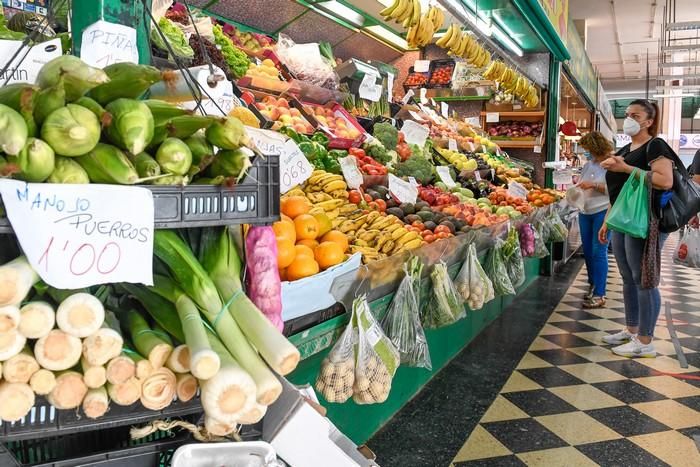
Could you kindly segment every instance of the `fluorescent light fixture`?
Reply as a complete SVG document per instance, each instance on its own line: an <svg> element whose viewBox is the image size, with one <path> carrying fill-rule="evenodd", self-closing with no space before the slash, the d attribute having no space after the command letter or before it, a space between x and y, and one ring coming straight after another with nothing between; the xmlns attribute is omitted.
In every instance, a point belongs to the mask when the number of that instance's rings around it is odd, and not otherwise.
<svg viewBox="0 0 700 467"><path fill-rule="evenodd" d="M498 27L493 28L495 37L504 45L513 52L521 58L524 54L522 49L505 33Z"/></svg>
<svg viewBox="0 0 700 467"><path fill-rule="evenodd" d="M363 29L366 31L401 49L406 50L410 49L405 39L385 28L379 25L371 26Z"/></svg>
<svg viewBox="0 0 700 467"><path fill-rule="evenodd" d="M691 97L695 97L695 95L693 94L684 93L682 94L656 94L651 97L656 98L676 98Z"/></svg>
<svg viewBox="0 0 700 467"><path fill-rule="evenodd" d="M694 119L700 119L700 107L693 118Z"/></svg>
<svg viewBox="0 0 700 467"><path fill-rule="evenodd" d="M312 8L324 11L333 15L356 26L360 27L364 24L365 18L354 10L335 0L331 0L310 4Z"/></svg>

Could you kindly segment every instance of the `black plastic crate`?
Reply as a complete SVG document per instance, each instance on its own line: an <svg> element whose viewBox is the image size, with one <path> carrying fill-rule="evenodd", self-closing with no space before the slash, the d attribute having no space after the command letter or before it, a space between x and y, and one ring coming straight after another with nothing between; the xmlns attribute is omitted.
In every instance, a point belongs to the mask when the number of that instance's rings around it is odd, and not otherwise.
<svg viewBox="0 0 700 467"><path fill-rule="evenodd" d="M452 82L452 78L449 83L443 84L432 84L433 74L437 68L447 66L451 67L451 76L454 72L455 66L455 60L451 59L440 59L431 61L429 71L429 78L428 83L426 87L430 89L434 89L451 88Z"/></svg>
<svg viewBox="0 0 700 467"><path fill-rule="evenodd" d="M173 186L161 186L143 185L153 192L155 207L155 228L183 228L238 224L269 225L279 219L280 205L279 156L256 156L244 180L232 187L225 187L205 185ZM0 221L0 233L12 233L9 219L3 217Z"/></svg>

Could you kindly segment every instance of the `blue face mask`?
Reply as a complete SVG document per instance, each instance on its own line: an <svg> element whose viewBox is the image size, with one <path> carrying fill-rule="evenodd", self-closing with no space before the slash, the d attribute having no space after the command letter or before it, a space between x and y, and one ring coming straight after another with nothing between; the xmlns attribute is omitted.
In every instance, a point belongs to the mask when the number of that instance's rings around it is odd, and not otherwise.
<svg viewBox="0 0 700 467"><path fill-rule="evenodd" d="M585 152L583 153L585 158L590 161L591 159L592 161L592 154L591 156L590 152Z"/></svg>

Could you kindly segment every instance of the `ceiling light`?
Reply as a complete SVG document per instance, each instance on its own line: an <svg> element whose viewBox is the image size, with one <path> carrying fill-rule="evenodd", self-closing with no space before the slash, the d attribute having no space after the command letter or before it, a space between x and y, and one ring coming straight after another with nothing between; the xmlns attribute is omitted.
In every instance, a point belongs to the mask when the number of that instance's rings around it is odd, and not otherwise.
<svg viewBox="0 0 700 467"><path fill-rule="evenodd" d="M524 54L522 49L507 35L499 28L495 26L494 30L494 34L499 41L500 42L513 52L521 58Z"/></svg>
<svg viewBox="0 0 700 467"><path fill-rule="evenodd" d="M655 94L651 97L656 98L676 98L691 97L695 97L695 94L683 93L681 94Z"/></svg>
<svg viewBox="0 0 700 467"><path fill-rule="evenodd" d="M364 24L365 18L360 14L354 10L335 0L331 0L312 4L312 8L318 9L334 15L337 17L354 25L360 27Z"/></svg>
<svg viewBox="0 0 700 467"><path fill-rule="evenodd" d="M405 50L410 49L405 39L401 37L380 25L370 26L371 27L364 28L364 30L385 41L401 49Z"/></svg>

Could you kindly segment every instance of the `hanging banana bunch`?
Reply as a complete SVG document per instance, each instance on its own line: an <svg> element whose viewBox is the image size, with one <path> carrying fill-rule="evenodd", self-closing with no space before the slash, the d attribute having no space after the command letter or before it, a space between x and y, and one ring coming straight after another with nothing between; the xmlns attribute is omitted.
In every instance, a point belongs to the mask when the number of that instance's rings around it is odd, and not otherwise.
<svg viewBox="0 0 700 467"><path fill-rule="evenodd" d="M538 89L523 76L509 67L507 67L500 59L492 62L483 74L484 78L490 80L498 82L501 88L505 91L511 93L521 100L527 107L537 107L539 104L539 94Z"/></svg>
<svg viewBox="0 0 700 467"><path fill-rule="evenodd" d="M491 54L484 48L469 34L461 30L456 24L452 24L447 30L445 35L436 42L437 46L448 50L450 55L463 58L476 67L481 68L491 63Z"/></svg>
<svg viewBox="0 0 700 467"><path fill-rule="evenodd" d="M405 28L413 27L418 25L421 15L420 0L394 0L394 3L390 6L380 11L380 15L386 20L393 20L398 23L402 23Z"/></svg>
<svg viewBox="0 0 700 467"><path fill-rule="evenodd" d="M444 14L442 10L434 6L431 6L426 14L419 17L418 23L409 27L408 29L406 41L411 48L417 48L426 46L431 42L434 35L441 28L444 21Z"/></svg>
<svg viewBox="0 0 700 467"><path fill-rule="evenodd" d="M433 5L429 9L426 15L433 25L433 34L437 33L442 27L444 23L445 18L443 10Z"/></svg>

